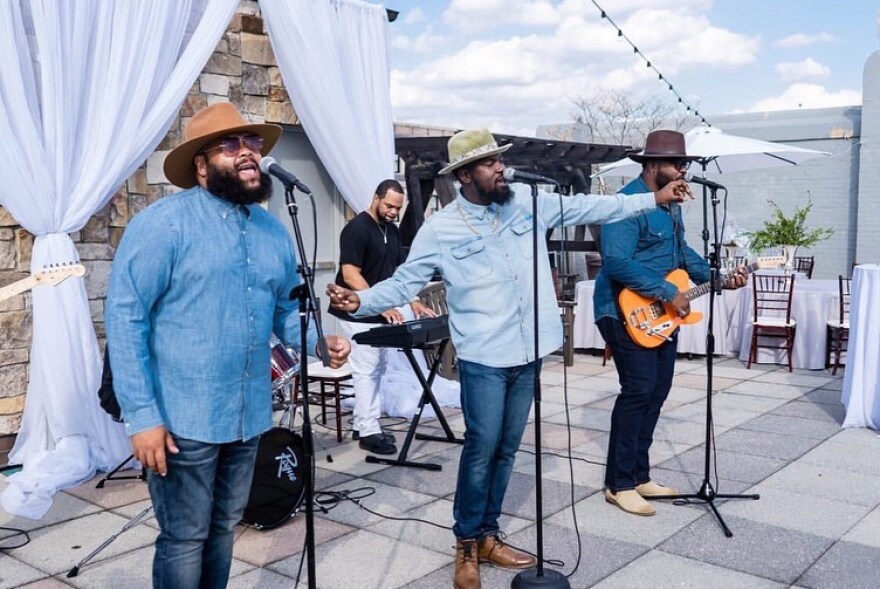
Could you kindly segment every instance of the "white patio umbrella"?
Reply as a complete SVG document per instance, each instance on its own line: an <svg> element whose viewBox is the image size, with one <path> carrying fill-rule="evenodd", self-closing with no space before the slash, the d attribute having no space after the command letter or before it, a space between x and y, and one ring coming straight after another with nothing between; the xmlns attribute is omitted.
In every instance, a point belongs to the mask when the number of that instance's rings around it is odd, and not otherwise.
<svg viewBox="0 0 880 589"><path fill-rule="evenodd" d="M772 167L799 164L814 158L832 155L828 152L813 150L794 146L727 134L715 127L699 127L688 131L685 135L687 153L696 155L700 158L692 163L689 172L693 174L718 174ZM634 177L641 173L641 165L627 157L616 162L603 166L592 176L607 175Z"/></svg>

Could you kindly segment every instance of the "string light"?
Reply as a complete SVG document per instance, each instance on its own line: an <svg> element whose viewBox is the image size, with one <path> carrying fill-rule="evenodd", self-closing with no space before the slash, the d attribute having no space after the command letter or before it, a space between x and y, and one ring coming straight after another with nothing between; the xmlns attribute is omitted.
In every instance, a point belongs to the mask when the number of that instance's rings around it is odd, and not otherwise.
<svg viewBox="0 0 880 589"><path fill-rule="evenodd" d="M636 54L644 60L647 68L652 69L657 75L659 80L663 82L667 85L668 89L677 99L677 103L684 105L687 113L692 113L694 117L698 118L707 126L712 126L698 110L687 102L683 96L676 90L674 86L652 63L627 36L620 27L616 24L602 7L594 0L590 0L600 12L601 19L607 20L617 31L617 37L622 38L632 47L634 54Z"/></svg>

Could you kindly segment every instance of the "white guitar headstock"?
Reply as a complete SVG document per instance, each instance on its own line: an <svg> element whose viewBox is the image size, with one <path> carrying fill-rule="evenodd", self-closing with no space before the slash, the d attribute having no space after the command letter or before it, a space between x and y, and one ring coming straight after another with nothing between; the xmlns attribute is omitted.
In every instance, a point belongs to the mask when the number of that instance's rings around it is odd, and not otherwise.
<svg viewBox="0 0 880 589"><path fill-rule="evenodd" d="M33 274L33 278L38 285L49 285L54 286L72 276L80 277L84 276L86 271L84 266L78 262L65 262L45 266L41 269Z"/></svg>

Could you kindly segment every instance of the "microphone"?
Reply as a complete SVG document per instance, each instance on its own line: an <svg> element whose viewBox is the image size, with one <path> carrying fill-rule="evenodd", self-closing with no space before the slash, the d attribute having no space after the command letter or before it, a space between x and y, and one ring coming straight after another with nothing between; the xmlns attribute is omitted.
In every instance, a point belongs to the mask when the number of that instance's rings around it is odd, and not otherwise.
<svg viewBox="0 0 880 589"><path fill-rule="evenodd" d="M726 190L724 186L711 180L701 177L692 175L688 175L684 178L688 182L698 184L704 186L713 190L721 189Z"/></svg>
<svg viewBox="0 0 880 589"><path fill-rule="evenodd" d="M542 176L533 173L520 171L510 167L504 167L503 176L507 182L519 182L529 184L550 184L559 185L556 180Z"/></svg>
<svg viewBox="0 0 880 589"><path fill-rule="evenodd" d="M273 157L262 157L259 163L259 168L262 173L269 174L280 180L287 190L295 188L306 194L311 194L311 190L293 174L281 167Z"/></svg>

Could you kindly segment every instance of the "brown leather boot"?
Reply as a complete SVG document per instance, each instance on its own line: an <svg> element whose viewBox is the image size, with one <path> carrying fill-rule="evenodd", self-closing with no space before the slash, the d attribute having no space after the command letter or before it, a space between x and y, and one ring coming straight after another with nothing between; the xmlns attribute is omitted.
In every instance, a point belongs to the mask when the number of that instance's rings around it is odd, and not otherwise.
<svg viewBox="0 0 880 589"><path fill-rule="evenodd" d="M481 589L481 584L479 568L478 550L477 541L473 539L458 539L456 545L455 571L453 582L454 589Z"/></svg>
<svg viewBox="0 0 880 589"><path fill-rule="evenodd" d="M489 536L480 539L478 543L479 551L479 558L480 562L487 562L499 568L510 569L527 569L536 566L537 562L536 557L507 545L503 541L504 537L501 533Z"/></svg>

